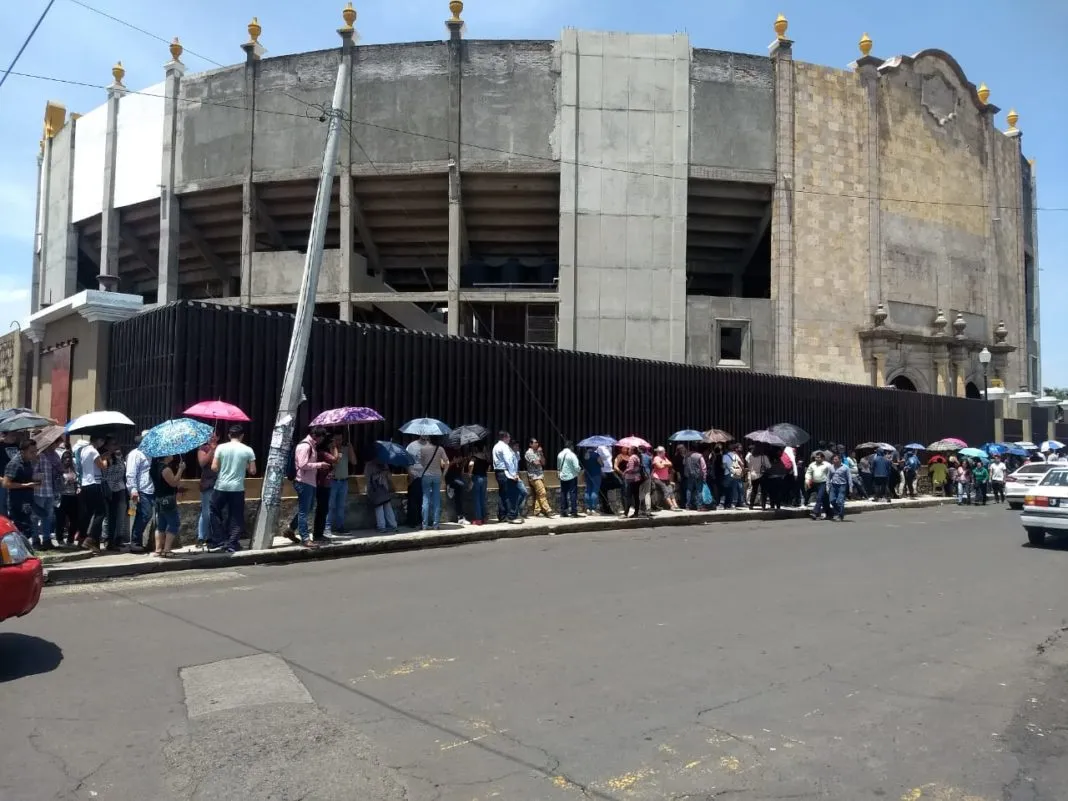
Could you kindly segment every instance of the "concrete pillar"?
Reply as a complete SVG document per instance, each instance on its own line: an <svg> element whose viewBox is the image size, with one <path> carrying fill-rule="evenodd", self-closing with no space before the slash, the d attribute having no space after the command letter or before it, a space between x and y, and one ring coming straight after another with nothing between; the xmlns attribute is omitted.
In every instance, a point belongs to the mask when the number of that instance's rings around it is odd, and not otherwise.
<svg viewBox="0 0 1068 801"><path fill-rule="evenodd" d="M1011 378L1012 383L1026 384L1035 391L1041 391L1040 366L1033 367L1031 358L1032 352L1031 348L1032 332L1027 330L1026 298L1026 274L1025 270L1026 254L1025 222L1023 209L1025 208L1024 195L1025 191L1023 169L1022 132L1016 128L1014 123L1009 131L1004 134L1013 140L1015 145L1015 155L1012 173L1015 183L1012 201L1021 212L1012 215L1010 210L1002 210L1002 214L1010 214L1016 225L1015 250L1017 267L1019 278L1016 289L1019 313L1014 333L1018 337L1017 368ZM1034 280L1035 287L1033 317L1037 342L1040 328L1039 314L1038 271L1037 252L1033 258ZM998 135L991 124L992 136ZM1037 201L1032 205L1037 208Z"/></svg>
<svg viewBox="0 0 1068 801"><path fill-rule="evenodd" d="M776 128L775 136L776 164L771 241L771 296L775 319L775 348L776 374L792 375L794 371L794 258L793 195L795 176L794 116L795 112L793 42L785 37L785 30L770 47L769 52L774 63L775 79Z"/></svg>
<svg viewBox="0 0 1068 801"><path fill-rule="evenodd" d="M935 380L935 390L938 395L948 395L953 394L950 389L951 385L949 370L949 359L947 355L935 354L934 359L935 371L936 375Z"/></svg>
<svg viewBox="0 0 1068 801"><path fill-rule="evenodd" d="M101 242L99 286L101 291L118 291L119 212L115 207L115 186L117 162L118 134L118 118L121 100L127 91L122 82L126 71L119 62L112 70L113 82L108 89L103 181L103 197L101 221Z"/></svg>
<svg viewBox="0 0 1068 801"><path fill-rule="evenodd" d="M954 373L953 382L953 394L958 397L966 397L965 379L967 374L967 361L957 356L954 356L953 363L953 369Z"/></svg>
<svg viewBox="0 0 1068 801"><path fill-rule="evenodd" d="M31 315L40 309L43 281L42 271L44 264L43 258L44 242L44 226L47 213L47 184L45 180L45 150L50 144L49 140L42 139L37 160L38 169L37 174L37 202L35 210L34 244L32 270L30 306Z"/></svg>
<svg viewBox="0 0 1068 801"><path fill-rule="evenodd" d="M246 142L247 155L242 186L242 226L240 264L240 288L241 306L252 306L252 274L254 254L256 249L257 219L257 204L253 180L256 107L256 89L258 73L258 65L263 49L257 40L261 29L254 18L249 25L250 40L241 46L246 55L244 80L247 108L244 138Z"/></svg>
<svg viewBox="0 0 1068 801"><path fill-rule="evenodd" d="M1024 441L1034 441L1034 434L1032 430L1031 413L1031 406L1037 397L1027 389L1026 385L1021 385L1020 390L1009 397L1012 415L1022 423L1023 437Z"/></svg>
<svg viewBox="0 0 1068 801"><path fill-rule="evenodd" d="M180 227L178 201L176 191L176 147L178 108L181 80L186 67L181 61L182 48L176 38L170 47L172 59L165 65L165 95L162 158L157 303L163 304L178 300Z"/></svg>
<svg viewBox="0 0 1068 801"><path fill-rule="evenodd" d="M561 66L558 115L558 130L560 134L560 178L561 186L560 205L558 293L559 297L558 312L557 346L561 349L576 350L578 338L576 306L578 287L579 172L578 167L579 143L578 106L579 99L578 34L575 28L565 28L561 34Z"/></svg>
<svg viewBox="0 0 1068 801"><path fill-rule="evenodd" d="M880 185L879 80L878 69L884 60L865 54L855 64L855 68L866 90L868 105L866 140L868 201L869 253L869 276L868 302L871 309L884 302L885 294L882 279L881 201L879 189ZM867 40L869 51L872 42Z"/></svg>
<svg viewBox="0 0 1068 801"><path fill-rule="evenodd" d="M353 305L351 301L351 294L354 290L354 264L356 260L354 236L355 221L353 215L353 178L351 174L351 164L347 164L339 170L340 240L339 244L340 252L338 291L339 317L342 321L351 322L353 318Z"/></svg>
<svg viewBox="0 0 1068 801"><path fill-rule="evenodd" d="M875 387L883 387L887 386L886 366L888 351L884 348L878 348L873 352L872 365L872 385Z"/></svg>
<svg viewBox="0 0 1068 801"><path fill-rule="evenodd" d="M458 336L461 332L460 292L463 226L461 192L461 151L462 67L464 52L462 36L463 23L455 13L454 18L445 22L449 32L449 80L450 84L449 113L449 137L448 246L447 272L448 280L447 322L449 335Z"/></svg>

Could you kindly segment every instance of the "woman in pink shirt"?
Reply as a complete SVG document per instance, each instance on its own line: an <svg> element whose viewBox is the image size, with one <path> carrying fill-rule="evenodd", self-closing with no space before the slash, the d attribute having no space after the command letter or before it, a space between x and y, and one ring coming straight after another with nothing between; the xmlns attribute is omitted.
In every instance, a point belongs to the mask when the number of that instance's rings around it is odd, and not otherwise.
<svg viewBox="0 0 1068 801"><path fill-rule="evenodd" d="M652 462L652 481L655 489L659 491L670 509L678 512L678 506L674 496L671 480L672 462L666 455L666 449L662 446L657 446Z"/></svg>

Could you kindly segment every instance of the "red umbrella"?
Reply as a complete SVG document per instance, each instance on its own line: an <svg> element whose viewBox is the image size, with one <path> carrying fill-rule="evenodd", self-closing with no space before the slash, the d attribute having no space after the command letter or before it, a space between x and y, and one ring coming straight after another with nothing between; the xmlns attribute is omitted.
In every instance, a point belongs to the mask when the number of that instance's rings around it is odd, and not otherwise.
<svg viewBox="0 0 1068 801"><path fill-rule="evenodd" d="M219 400L217 401L202 401L188 408L183 414L195 417L233 422L247 422L251 419L237 406Z"/></svg>

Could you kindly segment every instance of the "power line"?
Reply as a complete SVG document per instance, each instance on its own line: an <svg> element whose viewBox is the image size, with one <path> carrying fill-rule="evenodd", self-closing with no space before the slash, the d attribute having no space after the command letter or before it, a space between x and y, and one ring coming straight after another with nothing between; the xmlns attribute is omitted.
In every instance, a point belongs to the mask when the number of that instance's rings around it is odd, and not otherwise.
<svg viewBox="0 0 1068 801"><path fill-rule="evenodd" d="M956 201L893 197L875 194L853 193L794 187L787 191L796 194L830 197L867 201L876 200L885 202L928 206L981 209L999 212L1006 211L1026 213L1032 211L1066 213L1068 207L1048 207L1038 206L1030 208L1014 205L997 205ZM676 181L690 181L688 177L561 158L556 158L488 145L465 140L463 146L501 155L517 157L559 165L566 165L639 176L661 178ZM351 125L359 125L391 133L448 144L451 140L447 137L409 130L350 117L346 121ZM107 87L101 84L29 73L10 71L13 76L107 91ZM270 114L298 118L315 118L312 112L325 110L324 104L313 104L282 92L295 101L305 103L307 109L302 113L256 108L256 114ZM200 106L210 106L246 111L252 110L249 106L204 99L180 98L179 102ZM166 95L145 91L127 90L125 94L166 99ZM712 169L736 170L735 165L700 165Z"/></svg>
<svg viewBox="0 0 1068 801"><path fill-rule="evenodd" d="M171 41L152 32L139 27L125 20L110 14L87 3L82 0L67 0L70 2L100 16L150 37L165 44L170 45ZM219 67L224 67L225 65L190 49L183 47L184 52L194 56L202 60Z"/></svg>
<svg viewBox="0 0 1068 801"><path fill-rule="evenodd" d="M0 87L1 89L14 68L45 18L54 4L55 0L49 0L49 1L29 33L16 53L11 63L0 78Z"/></svg>

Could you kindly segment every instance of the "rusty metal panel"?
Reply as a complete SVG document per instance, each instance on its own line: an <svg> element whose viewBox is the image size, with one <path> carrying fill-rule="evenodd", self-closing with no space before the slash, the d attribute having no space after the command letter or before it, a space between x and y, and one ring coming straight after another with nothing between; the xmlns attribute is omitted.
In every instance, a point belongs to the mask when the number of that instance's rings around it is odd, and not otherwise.
<svg viewBox="0 0 1068 801"><path fill-rule="evenodd" d="M591 434L638 435L658 443L679 428L722 428L739 436L777 422L792 422L812 433L813 441L854 445L870 439L902 443L956 436L977 444L993 438L993 408L988 402L716 368L673 364L470 339L459 339L384 327L317 319L314 324L308 367L303 385L307 398L297 414L299 428L322 409L349 404L374 406L388 421L355 430L357 448L376 438L390 438L405 420L423 415L438 417L452 425L479 423L493 430L504 428L523 441L537 436L552 460L565 438L576 440ZM128 413L141 427L148 427L200 400L217 397L241 406L251 417L249 443L259 450L265 449L276 410L293 317L272 311L215 306L198 301L181 301L112 326L108 405Z"/></svg>

